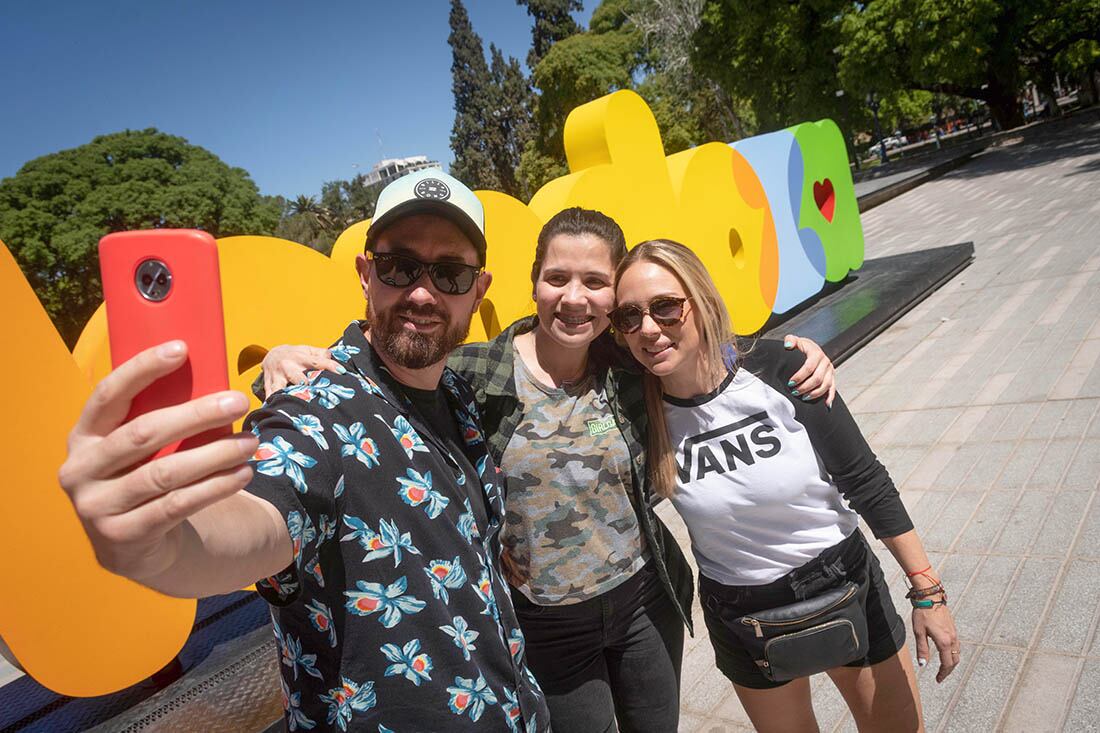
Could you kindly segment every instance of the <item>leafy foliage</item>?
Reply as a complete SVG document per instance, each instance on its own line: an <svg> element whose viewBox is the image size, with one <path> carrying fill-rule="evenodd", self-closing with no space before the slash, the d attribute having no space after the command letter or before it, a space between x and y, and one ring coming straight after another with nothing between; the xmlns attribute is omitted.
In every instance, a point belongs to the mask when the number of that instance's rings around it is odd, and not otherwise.
<svg viewBox="0 0 1100 733"><path fill-rule="evenodd" d="M200 228L215 236L273 233L280 217L279 201L261 196L245 170L228 166L210 151L151 128L141 131L127 131L98 137L83 146L51 154L26 163L15 176L0 181L0 238L8 246L66 342L71 345L102 298L96 250L99 238L110 232L148 228Z"/></svg>
<svg viewBox="0 0 1100 733"><path fill-rule="evenodd" d="M451 148L454 154L451 173L472 188L500 190L501 186L494 166L485 122L491 111L491 81L481 39L474 31L467 12L461 0L451 0L449 44L453 50L452 83L455 111L455 118L451 135Z"/></svg>
<svg viewBox="0 0 1100 733"><path fill-rule="evenodd" d="M571 13L583 11L583 3L579 0L516 0L517 4L526 8L528 13L534 20L532 31L532 44L526 60L529 69L534 69L555 43L583 30L572 17Z"/></svg>
<svg viewBox="0 0 1100 733"><path fill-rule="evenodd" d="M380 187L367 185L365 176L359 175L349 180L336 180L323 183L320 198L303 194L285 204L283 215L275 232L276 236L307 245L325 254L330 252L337 237L348 227L355 223L372 217Z"/></svg>

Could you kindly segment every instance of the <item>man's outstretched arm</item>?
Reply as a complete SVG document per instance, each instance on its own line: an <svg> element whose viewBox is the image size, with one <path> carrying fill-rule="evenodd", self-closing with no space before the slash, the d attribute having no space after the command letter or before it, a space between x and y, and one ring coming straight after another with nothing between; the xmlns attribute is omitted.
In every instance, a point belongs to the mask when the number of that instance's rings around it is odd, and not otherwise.
<svg viewBox="0 0 1100 733"><path fill-rule="evenodd" d="M240 491L252 479L252 468L246 463L258 445L253 434L238 434L147 462L164 445L232 422L248 412L248 399L239 392L220 392L124 421L134 396L158 379L180 367L186 359L186 345L177 341L148 349L118 367L95 388L68 440L68 457L59 472L60 483L72 501L103 567L166 594L183 597L198 597L231 591L285 569L292 559L292 546L287 526L277 509L265 500Z"/></svg>

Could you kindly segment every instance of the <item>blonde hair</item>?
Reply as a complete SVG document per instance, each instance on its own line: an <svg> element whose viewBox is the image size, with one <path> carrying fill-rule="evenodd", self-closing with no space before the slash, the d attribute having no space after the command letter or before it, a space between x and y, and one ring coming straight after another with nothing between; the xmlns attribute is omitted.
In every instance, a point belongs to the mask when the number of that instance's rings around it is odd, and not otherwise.
<svg viewBox="0 0 1100 733"><path fill-rule="evenodd" d="M726 305L704 264L691 249L675 241L664 239L644 241L629 251L616 269L616 283L620 282L623 274L634 264L648 262L664 267L678 279L690 299L692 313L700 333L701 351L700 358L716 384L720 383L728 371L736 368L736 359L745 354L734 334ZM649 421L647 444L649 478L657 493L664 498L670 498L676 488L677 472L674 450L671 444L663 404L663 388L659 378L647 372L644 376L645 398Z"/></svg>

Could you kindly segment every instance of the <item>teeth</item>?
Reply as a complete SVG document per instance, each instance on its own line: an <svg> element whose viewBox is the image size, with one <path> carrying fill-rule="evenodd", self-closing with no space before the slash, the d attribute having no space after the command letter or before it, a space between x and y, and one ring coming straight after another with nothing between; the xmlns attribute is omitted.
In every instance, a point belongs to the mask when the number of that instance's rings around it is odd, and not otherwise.
<svg viewBox="0 0 1100 733"><path fill-rule="evenodd" d="M567 317L559 314L558 318L565 323L569 325L581 325L590 321L592 318L591 316L573 317Z"/></svg>

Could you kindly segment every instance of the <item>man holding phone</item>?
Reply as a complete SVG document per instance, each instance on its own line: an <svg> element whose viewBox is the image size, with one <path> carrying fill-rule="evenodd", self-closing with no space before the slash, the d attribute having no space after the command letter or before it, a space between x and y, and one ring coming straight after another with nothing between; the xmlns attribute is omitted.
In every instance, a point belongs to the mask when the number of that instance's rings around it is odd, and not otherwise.
<svg viewBox="0 0 1100 733"><path fill-rule="evenodd" d="M185 363L186 345L174 341L146 351L120 366L99 384L69 438L69 456L59 475L104 567L172 596L197 597L233 591L262 577L256 588L270 604L279 648L288 729L393 730L549 730L545 700L524 660L523 640L500 569L503 487L480 431L471 389L444 365L449 353L462 342L492 278L485 270L484 212L471 190L436 168L397 179L383 190L357 267L368 304L366 321L352 323L331 350L345 371L317 374L308 382L274 394L245 424L252 430L142 463L165 445L238 419L248 410L245 395L225 391L124 421L136 394Z"/></svg>

